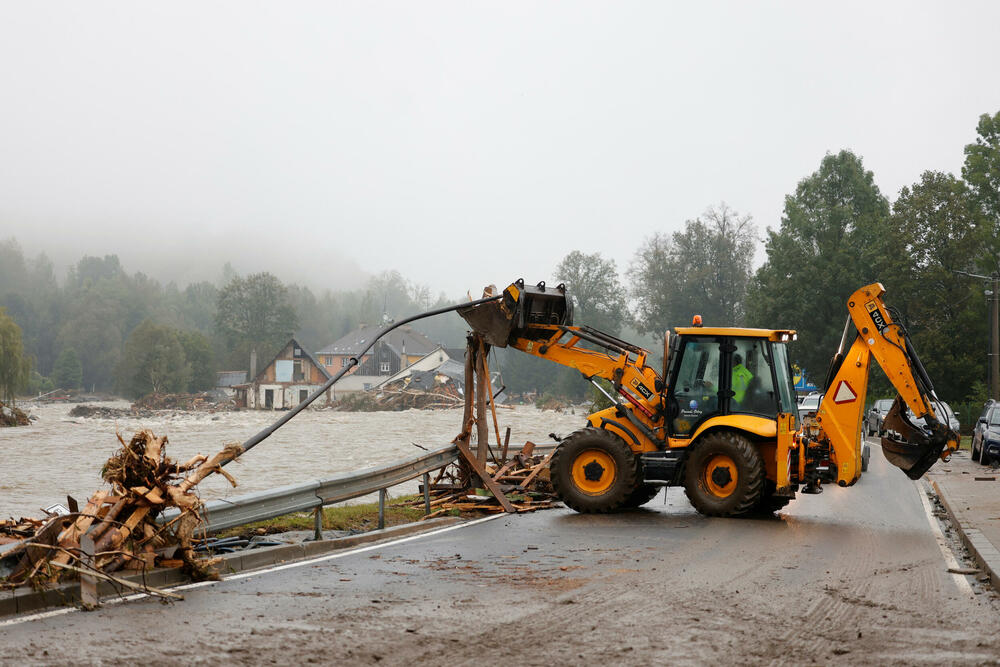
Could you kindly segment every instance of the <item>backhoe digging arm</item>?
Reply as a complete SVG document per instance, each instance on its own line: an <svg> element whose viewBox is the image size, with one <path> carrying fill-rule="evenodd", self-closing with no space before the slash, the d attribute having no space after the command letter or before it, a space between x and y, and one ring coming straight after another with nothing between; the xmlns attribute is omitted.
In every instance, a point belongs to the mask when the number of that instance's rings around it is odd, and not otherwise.
<svg viewBox="0 0 1000 667"><path fill-rule="evenodd" d="M820 433L811 433L807 425L800 438L805 446L829 446L831 460L837 467L836 479L840 485L851 485L859 476L861 431L871 358L875 359L899 393L883 424L888 434L882 440L883 453L890 462L900 468L912 479L919 479L939 457L946 460L959 446L959 435L938 419L933 406L938 400L930 380L901 324L895 321L882 299L886 289L879 283L873 283L854 292L848 300L849 322L853 324L857 334L849 349L845 350L850 327L846 326L840 349L834 359L826 386L826 392L817 415ZM925 421L927 428L922 428L907 418L905 406L909 407L916 419Z"/></svg>

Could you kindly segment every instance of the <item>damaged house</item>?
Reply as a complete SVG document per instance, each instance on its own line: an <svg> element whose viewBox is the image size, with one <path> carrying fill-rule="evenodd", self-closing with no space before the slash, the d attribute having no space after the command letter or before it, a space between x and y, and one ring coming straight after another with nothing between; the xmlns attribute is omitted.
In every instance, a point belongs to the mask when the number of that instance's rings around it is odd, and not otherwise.
<svg viewBox="0 0 1000 667"><path fill-rule="evenodd" d="M291 409L328 381L332 376L321 363L293 337L269 364L262 369L250 383L235 387L238 404L251 409ZM332 389L327 392L327 402L331 397Z"/></svg>
<svg viewBox="0 0 1000 667"><path fill-rule="evenodd" d="M406 368L441 349L427 337L405 325L387 334L359 360L360 364L352 370L334 386L333 391L341 393L364 391L374 388ZM351 358L356 356L366 347L383 327L374 325L363 325L315 353L327 372L332 375L348 365Z"/></svg>

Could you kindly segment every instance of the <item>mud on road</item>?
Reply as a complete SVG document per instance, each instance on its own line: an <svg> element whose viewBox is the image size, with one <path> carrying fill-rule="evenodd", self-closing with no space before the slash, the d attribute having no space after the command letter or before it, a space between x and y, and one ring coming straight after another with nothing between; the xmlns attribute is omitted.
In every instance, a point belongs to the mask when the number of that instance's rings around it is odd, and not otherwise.
<svg viewBox="0 0 1000 667"><path fill-rule="evenodd" d="M705 663L782 664L849 662L853 664L1000 664L1000 607L994 592L975 585L970 592L947 568L914 483L877 457L870 473L851 489L829 488L822 495L799 498L777 517L745 520L711 519L696 514L677 488L637 511L608 516L585 516L563 509L502 518L400 544L187 591L187 600L167 605L147 600L2 628L5 660L40 664L94 662L265 664L310 663L402 665L512 663L532 665Z"/></svg>

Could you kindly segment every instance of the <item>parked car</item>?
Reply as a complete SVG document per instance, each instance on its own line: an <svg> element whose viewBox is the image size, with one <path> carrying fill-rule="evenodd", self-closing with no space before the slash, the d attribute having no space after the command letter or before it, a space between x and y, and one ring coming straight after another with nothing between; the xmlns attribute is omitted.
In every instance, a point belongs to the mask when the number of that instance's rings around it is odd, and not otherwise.
<svg viewBox="0 0 1000 667"><path fill-rule="evenodd" d="M798 401L798 422L801 424L807 414L816 412L822 399L823 395L817 392L813 392Z"/></svg>
<svg viewBox="0 0 1000 667"><path fill-rule="evenodd" d="M881 436L883 432L882 425L885 416L893 404L893 399L879 399L874 402L872 406L866 414L864 422L864 428L866 435L870 436L877 435Z"/></svg>
<svg viewBox="0 0 1000 667"><path fill-rule="evenodd" d="M972 459L988 466L994 461L1000 461L1000 405L991 402L987 404L978 420L972 436Z"/></svg>
<svg viewBox="0 0 1000 667"><path fill-rule="evenodd" d="M949 428L958 433L960 429L960 423L957 416L946 402L941 401L934 403L934 411L940 421L947 422ZM927 430L924 420L915 420L912 410L907 406L906 410L908 419L915 424Z"/></svg>

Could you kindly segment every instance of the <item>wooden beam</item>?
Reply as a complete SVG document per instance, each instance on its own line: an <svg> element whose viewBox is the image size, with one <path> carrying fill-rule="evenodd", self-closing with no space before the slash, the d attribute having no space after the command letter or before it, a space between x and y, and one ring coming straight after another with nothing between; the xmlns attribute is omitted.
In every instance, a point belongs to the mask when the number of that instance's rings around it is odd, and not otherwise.
<svg viewBox="0 0 1000 667"><path fill-rule="evenodd" d="M460 453L472 469L481 479L486 487L492 492L506 512L515 514L516 510L504 494L497 483L493 479L472 453L467 444L468 443L456 438L455 443Z"/></svg>
<svg viewBox="0 0 1000 667"><path fill-rule="evenodd" d="M477 375L476 390L477 460L481 467L485 468L489 446L489 428L486 404L486 396L490 391L489 380L485 373L485 359L482 352L483 346L480 336L476 336L478 345L475 370Z"/></svg>
<svg viewBox="0 0 1000 667"><path fill-rule="evenodd" d="M556 450L552 450L537 466L536 465L530 475L522 482L518 488L523 490L527 488L528 484L530 484L541 471L543 469L547 466Z"/></svg>

